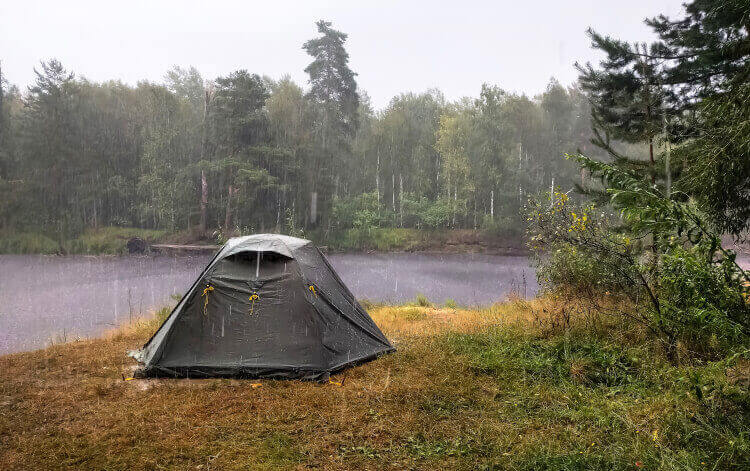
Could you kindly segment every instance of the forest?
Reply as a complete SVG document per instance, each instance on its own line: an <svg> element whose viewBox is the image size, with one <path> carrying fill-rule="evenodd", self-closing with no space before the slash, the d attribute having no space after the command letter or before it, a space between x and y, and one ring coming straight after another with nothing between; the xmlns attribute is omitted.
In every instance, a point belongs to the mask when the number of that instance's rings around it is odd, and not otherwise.
<svg viewBox="0 0 750 471"><path fill-rule="evenodd" d="M420 229L467 228L520 236L520 209L529 196L552 186L569 190L581 175L576 166L561 157L564 153L592 149L588 99L577 85L566 87L554 80L535 98L508 92L496 85L484 84L477 96L448 102L439 90L399 94L382 110L374 110L365 91L358 88L345 46L347 36L323 20L317 23L319 35L301 45L310 56L308 84L299 84L286 77L274 81L260 71L238 70L221 77L205 78L193 67L173 66L160 84L143 81L134 86L115 81L96 83L77 76L55 59L43 61L35 68L36 82L24 91L0 78L0 231L6 233L41 233L59 242L76 237L86 230L112 226L190 232L199 236L258 232L313 233L322 236L348 230L366 231L378 227L403 227Z"/></svg>

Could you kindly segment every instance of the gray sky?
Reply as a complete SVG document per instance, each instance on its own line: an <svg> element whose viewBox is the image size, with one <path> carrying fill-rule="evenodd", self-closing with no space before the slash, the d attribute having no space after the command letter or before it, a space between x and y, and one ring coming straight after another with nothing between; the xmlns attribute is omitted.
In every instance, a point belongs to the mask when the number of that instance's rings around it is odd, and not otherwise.
<svg viewBox="0 0 750 471"><path fill-rule="evenodd" d="M437 86L450 99L477 95L483 82L531 95L541 92L552 75L566 85L576 80L573 62L599 60L584 33L588 26L626 40L646 40L651 37L642 20L660 13L679 15L681 0L451 1L296 1L271 0L259 1L191 1L184 0L74 1L2 0L0 7L0 59L8 80L24 88L34 80L33 67L42 59L55 57L78 75L96 81L119 79L132 84L142 79L160 81L171 65L196 66L206 78L214 78L240 68L277 78L289 73L299 84L307 83L304 69L310 58L300 49L303 42L316 35L315 20L322 19L334 22L334 27L349 34L347 49L360 87L368 92L376 108L383 108L394 95L408 91L420 92Z"/></svg>

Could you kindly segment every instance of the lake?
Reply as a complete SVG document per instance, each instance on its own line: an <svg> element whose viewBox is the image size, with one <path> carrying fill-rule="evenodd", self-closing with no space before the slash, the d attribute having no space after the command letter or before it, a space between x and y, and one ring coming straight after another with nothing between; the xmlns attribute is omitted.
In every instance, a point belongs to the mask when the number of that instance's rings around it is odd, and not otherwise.
<svg viewBox="0 0 750 471"><path fill-rule="evenodd" d="M110 257L19 255L0 255L0 354L40 348L50 343L94 336L149 312L153 308L173 303L171 296L183 294L210 260L211 256L132 256ZM414 299L419 292L425 295L436 304L451 298L460 305L480 306L503 300L511 291L530 298L538 291L535 276L527 257L468 254L381 253L375 254L332 254L327 257L357 298L377 302L398 303Z"/></svg>

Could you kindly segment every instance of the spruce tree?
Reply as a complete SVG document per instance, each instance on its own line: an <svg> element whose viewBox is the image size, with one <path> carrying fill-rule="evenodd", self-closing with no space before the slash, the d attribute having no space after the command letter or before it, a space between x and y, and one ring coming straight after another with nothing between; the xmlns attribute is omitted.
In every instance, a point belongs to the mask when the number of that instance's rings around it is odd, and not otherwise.
<svg viewBox="0 0 750 471"><path fill-rule="evenodd" d="M604 52L606 57L598 67L577 64L582 88L590 100L595 137L592 143L607 150L617 164L650 179L654 184L669 166L669 152L663 155L663 165L658 165L653 145L659 140L669 149L672 144L684 143L686 149L697 148L690 142L702 138L703 148L709 147L705 141L713 135L701 115L707 110L702 101L709 99L713 101L734 100L743 95L732 91L747 82L750 75L750 4L745 0L695 0L685 5L686 16L675 21L662 15L645 21L658 36L658 40L650 44L632 44L588 30L594 47ZM612 139L632 143L648 143L650 150L648 164L621 154L612 145ZM694 154L690 157L678 146L676 154L684 156L678 161L677 172L708 156ZM725 195L738 192L743 187L739 186L721 193L723 201L712 201L715 207L725 204L724 216L735 209L725 207L734 199ZM747 225L747 218L743 223L722 221L723 216L717 215L716 224L736 233ZM749 175L734 175L732 180L738 182L750 179ZM695 181L720 177L712 174L701 174ZM748 155L740 153L725 158L743 160ZM749 168L745 165L729 165L734 170ZM739 205L744 204L740 198L734 198ZM748 136L734 136L746 141Z"/></svg>
<svg viewBox="0 0 750 471"><path fill-rule="evenodd" d="M357 112L359 104L359 98L355 78L356 74L348 67L349 56L344 46L348 35L334 29L331 23L321 20L316 23L319 32L322 36L310 40L304 43L303 48L309 55L313 57L313 61L304 69L309 76L309 82L311 86L308 97L323 106L329 125L342 132L348 137L352 137L357 128Z"/></svg>
<svg viewBox="0 0 750 471"><path fill-rule="evenodd" d="M316 23L320 36L304 43L303 48L314 60L304 69L309 76L310 89L307 97L313 105L314 115L312 119L318 148L314 150L312 159L306 167L307 180L310 191L310 205L309 222L314 225L317 219L318 193L322 191L325 205L329 206L333 199L326 196L338 196L341 175L351 174L351 142L355 135L358 125L359 96L355 79L356 74L348 67L349 57L344 45L348 35L332 28L332 23L321 20Z"/></svg>

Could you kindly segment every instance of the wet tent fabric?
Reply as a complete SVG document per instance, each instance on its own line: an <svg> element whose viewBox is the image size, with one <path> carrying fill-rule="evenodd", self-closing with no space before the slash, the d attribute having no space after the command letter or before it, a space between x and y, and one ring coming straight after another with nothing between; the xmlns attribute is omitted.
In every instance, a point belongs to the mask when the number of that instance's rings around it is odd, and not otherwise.
<svg viewBox="0 0 750 471"><path fill-rule="evenodd" d="M326 259L310 241L281 235L263 234L231 239L216 255L160 328L141 350L131 353L144 366L137 371L137 376L207 377L230 376L265 378L318 380L349 366L367 361L394 350L390 343L340 279Z"/></svg>

